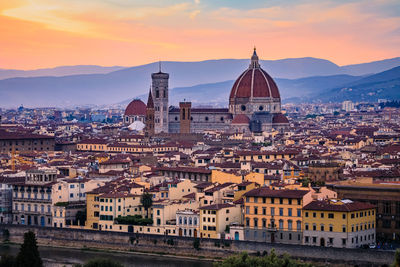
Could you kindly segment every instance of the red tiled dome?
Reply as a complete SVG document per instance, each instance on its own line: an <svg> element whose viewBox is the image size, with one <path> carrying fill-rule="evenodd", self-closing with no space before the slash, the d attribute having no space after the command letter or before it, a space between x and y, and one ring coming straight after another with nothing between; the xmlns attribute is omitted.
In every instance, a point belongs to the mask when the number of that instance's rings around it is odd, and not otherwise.
<svg viewBox="0 0 400 267"><path fill-rule="evenodd" d="M258 62L258 57L255 50L254 51L249 68L243 72L235 82L231 90L230 97L231 100L235 98L252 98L250 97L258 98L256 97L265 98L280 98L280 94L278 88L276 84L269 74L261 68Z"/></svg>
<svg viewBox="0 0 400 267"><path fill-rule="evenodd" d="M254 68L252 69L248 69L242 73L239 77L235 82L233 86L230 94L230 98L242 98L259 97L263 97L280 98L280 94L277 86L273 79L263 69L259 68Z"/></svg>
<svg viewBox="0 0 400 267"><path fill-rule="evenodd" d="M250 119L246 115L242 114L239 114L235 116L232 121L232 124L248 124L250 123Z"/></svg>
<svg viewBox="0 0 400 267"><path fill-rule="evenodd" d="M131 101L125 110L125 111L124 115L131 116L137 115L141 115L145 116L146 114L146 106L144 102L138 99L134 99L136 100Z"/></svg>
<svg viewBox="0 0 400 267"><path fill-rule="evenodd" d="M273 122L274 124L278 124L289 123L288 119L283 114L280 113L276 114L273 118Z"/></svg>

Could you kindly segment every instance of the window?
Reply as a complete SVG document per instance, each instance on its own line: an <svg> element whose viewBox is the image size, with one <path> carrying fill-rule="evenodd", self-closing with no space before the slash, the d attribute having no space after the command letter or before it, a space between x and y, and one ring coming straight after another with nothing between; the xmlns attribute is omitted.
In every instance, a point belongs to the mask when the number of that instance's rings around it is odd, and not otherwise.
<svg viewBox="0 0 400 267"><path fill-rule="evenodd" d="M334 218L334 214L332 213L328 213L328 217L329 219L333 219Z"/></svg>
<svg viewBox="0 0 400 267"><path fill-rule="evenodd" d="M292 205L292 199L288 199L288 204L291 205Z"/></svg>
<svg viewBox="0 0 400 267"><path fill-rule="evenodd" d="M70 187L72 189L76 186L73 184L71 184Z"/></svg>
<svg viewBox="0 0 400 267"><path fill-rule="evenodd" d="M262 227L265 228L266 228L266 221L267 223L266 219L262 219Z"/></svg>
<svg viewBox="0 0 400 267"><path fill-rule="evenodd" d="M305 226L305 230L309 230L309 226L306 222Z"/></svg>
<svg viewBox="0 0 400 267"><path fill-rule="evenodd" d="M279 220L279 228L282 229L283 229L283 220Z"/></svg>
<svg viewBox="0 0 400 267"><path fill-rule="evenodd" d="M262 209L262 214L265 215L266 215L266 208L264 206Z"/></svg>
<svg viewBox="0 0 400 267"><path fill-rule="evenodd" d="M254 207L254 214L258 214L258 208L256 207Z"/></svg>
<svg viewBox="0 0 400 267"><path fill-rule="evenodd" d="M297 230L297 231L301 231L301 221L297 221L297 228L296 226Z"/></svg>
<svg viewBox="0 0 400 267"><path fill-rule="evenodd" d="M271 207L271 215L275 215L275 208L273 207Z"/></svg>
<svg viewBox="0 0 400 267"><path fill-rule="evenodd" d="M283 204L283 199L281 197L279 200L279 204Z"/></svg>
<svg viewBox="0 0 400 267"><path fill-rule="evenodd" d="M313 212L313 218L316 218L316 214L317 213Z"/></svg>
<svg viewBox="0 0 400 267"><path fill-rule="evenodd" d="M324 213L322 211L320 215L322 219L323 217L324 219Z"/></svg>
<svg viewBox="0 0 400 267"><path fill-rule="evenodd" d="M292 208L288 208L288 216L291 217L292 215Z"/></svg>
<svg viewBox="0 0 400 267"><path fill-rule="evenodd" d="M342 219L346 219L346 214L342 214Z"/></svg>
<svg viewBox="0 0 400 267"><path fill-rule="evenodd" d="M254 227L257 228L258 226L258 219L256 218L254 218Z"/></svg>
<svg viewBox="0 0 400 267"><path fill-rule="evenodd" d="M305 212L305 217L309 217L309 213L307 212Z"/></svg>
<svg viewBox="0 0 400 267"><path fill-rule="evenodd" d="M329 227L329 231L332 232L333 230L333 226L331 224Z"/></svg>
<svg viewBox="0 0 400 267"><path fill-rule="evenodd" d="M313 224L313 231L316 231L316 224Z"/></svg>
<svg viewBox="0 0 400 267"><path fill-rule="evenodd" d="M248 206L246 206L246 214L250 214L250 207Z"/></svg>
<svg viewBox="0 0 400 267"><path fill-rule="evenodd" d="M301 209L297 209L297 217L301 217Z"/></svg>
<svg viewBox="0 0 400 267"><path fill-rule="evenodd" d="M391 203L387 201L385 202L383 202L383 213L386 214L391 214Z"/></svg>
<svg viewBox="0 0 400 267"><path fill-rule="evenodd" d="M288 220L288 230L292 230L292 220Z"/></svg>
<svg viewBox="0 0 400 267"><path fill-rule="evenodd" d="M342 228L342 232L346 232L346 227L344 225Z"/></svg>
<svg viewBox="0 0 400 267"><path fill-rule="evenodd" d="M324 225L321 225L320 228L321 231L324 231Z"/></svg>
<svg viewBox="0 0 400 267"><path fill-rule="evenodd" d="M279 208L279 215L282 216L283 216L283 208Z"/></svg>

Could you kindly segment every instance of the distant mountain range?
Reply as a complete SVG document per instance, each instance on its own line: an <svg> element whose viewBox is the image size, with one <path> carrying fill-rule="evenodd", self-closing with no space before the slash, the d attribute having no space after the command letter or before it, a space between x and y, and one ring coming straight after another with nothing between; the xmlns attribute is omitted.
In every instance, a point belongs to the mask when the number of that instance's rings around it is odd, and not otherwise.
<svg viewBox="0 0 400 267"><path fill-rule="evenodd" d="M21 104L28 107L45 107L49 106L68 107L83 105L109 105L117 103L124 105L131 99L135 97L143 97L145 101L151 82L150 73L158 71L158 62L135 67L127 68L122 67L78 66L60 67L52 69L44 69L32 71L0 70L0 77L25 76L31 76L44 75L37 77L15 77L0 80L0 107L15 107ZM280 90L282 99L295 102L302 101L339 101L344 97L353 97L357 100L366 99L375 100L376 97L393 99L399 97L392 88L396 88L396 82L400 75L396 70L385 74L386 71L400 65L400 58L389 59L369 63L345 66L341 67L327 60L312 58L298 58L269 61L260 61L262 66L276 81ZM162 62L162 71L170 73L170 95L171 103L175 104L184 99L189 100L197 104L220 105L227 105L228 95L234 80L247 68L249 63L249 59L223 59L197 62ZM366 98L359 98L352 93L344 93L338 98L333 95L352 85L358 94L363 94L362 88L368 87L376 93L368 92ZM378 76L375 81L374 75L368 76L383 71Z"/></svg>
<svg viewBox="0 0 400 267"><path fill-rule="evenodd" d="M74 66L61 66L53 68L48 68L32 70L26 70L4 69L0 69L0 80L3 79L19 77L30 77L51 76L66 76L70 75L93 74L104 74L119 70L126 68L126 67L117 66L107 67L92 65L76 65Z"/></svg>

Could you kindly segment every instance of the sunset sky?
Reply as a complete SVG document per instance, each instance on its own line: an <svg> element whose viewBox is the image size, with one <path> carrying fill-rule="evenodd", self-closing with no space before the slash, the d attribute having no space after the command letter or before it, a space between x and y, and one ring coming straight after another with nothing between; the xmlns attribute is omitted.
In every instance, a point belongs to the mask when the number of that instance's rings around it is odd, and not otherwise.
<svg viewBox="0 0 400 267"><path fill-rule="evenodd" d="M0 68L30 69L68 65L84 64L133 66L160 60L191 61L225 58L249 58L253 45L257 47L258 54L263 59L278 59L292 57L315 57L328 59L339 65L367 62L400 56L400 0L317 0L313 1L243 0L200 0L184 1L162 0L0 0Z"/></svg>

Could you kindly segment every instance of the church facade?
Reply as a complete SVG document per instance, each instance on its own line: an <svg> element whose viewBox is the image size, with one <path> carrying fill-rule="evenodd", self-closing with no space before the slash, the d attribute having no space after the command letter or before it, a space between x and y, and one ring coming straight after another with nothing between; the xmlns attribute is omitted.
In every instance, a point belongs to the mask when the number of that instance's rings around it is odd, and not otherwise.
<svg viewBox="0 0 400 267"><path fill-rule="evenodd" d="M236 80L230 92L228 108L192 108L190 102L181 102L179 107L168 106L168 84L169 74L160 71L152 74L152 84L147 105L147 114L145 122L146 124L146 130L149 135L160 133L201 133L205 131L237 132L246 133L259 133L273 130L284 131L289 125L289 121L281 112L281 100L279 90L276 84L269 74L261 68L255 48L249 66Z"/></svg>

